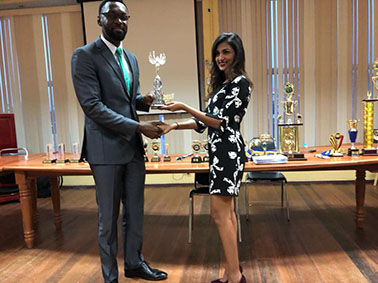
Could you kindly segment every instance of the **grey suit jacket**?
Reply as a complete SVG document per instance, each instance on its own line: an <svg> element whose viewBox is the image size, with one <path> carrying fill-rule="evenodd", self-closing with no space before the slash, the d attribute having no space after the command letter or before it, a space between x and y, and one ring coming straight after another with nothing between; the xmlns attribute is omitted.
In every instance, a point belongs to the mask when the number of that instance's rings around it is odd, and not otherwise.
<svg viewBox="0 0 378 283"><path fill-rule="evenodd" d="M136 110L149 111L149 106L143 103L139 88L139 69L136 56L125 49L124 52L132 73L132 84L130 93L127 92L126 85L121 69L114 56L100 37L95 41L76 49L73 54L71 63L73 83L78 100L85 114L85 126L82 150L82 157L87 159L90 164L126 164L132 159L136 151L143 151L142 139L140 134L136 132L138 124L138 118Z"/></svg>

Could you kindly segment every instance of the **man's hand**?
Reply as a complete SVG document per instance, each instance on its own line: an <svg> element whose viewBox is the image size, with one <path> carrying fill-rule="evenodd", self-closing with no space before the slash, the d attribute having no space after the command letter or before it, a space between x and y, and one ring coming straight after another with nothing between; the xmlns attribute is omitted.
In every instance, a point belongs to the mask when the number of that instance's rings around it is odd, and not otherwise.
<svg viewBox="0 0 378 283"><path fill-rule="evenodd" d="M159 124L158 127L162 129L162 134L166 134L170 132L171 130L176 129L178 124L176 123L169 124L161 123L163 124Z"/></svg>
<svg viewBox="0 0 378 283"><path fill-rule="evenodd" d="M143 103L144 103L150 106L152 103L154 99L154 94L151 92L148 93L142 96L142 99Z"/></svg>
<svg viewBox="0 0 378 283"><path fill-rule="evenodd" d="M136 131L148 137L153 139L158 138L162 135L163 131L162 129L157 126L163 124L160 122L140 122Z"/></svg>

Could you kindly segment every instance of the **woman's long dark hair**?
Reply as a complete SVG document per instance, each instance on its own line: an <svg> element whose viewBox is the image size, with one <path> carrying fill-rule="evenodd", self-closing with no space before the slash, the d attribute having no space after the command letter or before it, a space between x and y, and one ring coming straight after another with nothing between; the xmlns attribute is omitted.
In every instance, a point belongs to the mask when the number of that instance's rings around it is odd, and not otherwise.
<svg viewBox="0 0 378 283"><path fill-rule="evenodd" d="M249 79L245 70L245 54L241 38L235 33L221 33L216 39L213 44L212 49L212 66L210 71L211 79L210 77L209 95L211 96L219 90L226 79L225 77L225 73L219 69L216 63L215 59L217 51L218 46L220 43L227 42L233 49L235 53L234 60L231 67L231 77L234 78L243 75L247 78L250 83L251 87L254 87L250 79Z"/></svg>

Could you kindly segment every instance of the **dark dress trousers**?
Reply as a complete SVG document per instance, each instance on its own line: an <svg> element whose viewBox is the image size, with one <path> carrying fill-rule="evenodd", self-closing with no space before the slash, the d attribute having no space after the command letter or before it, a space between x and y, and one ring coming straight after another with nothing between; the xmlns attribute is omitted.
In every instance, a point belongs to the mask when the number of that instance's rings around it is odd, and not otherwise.
<svg viewBox="0 0 378 283"><path fill-rule="evenodd" d="M138 124L138 118L136 110L148 111L150 107L142 102L142 97L139 91L139 70L136 56L125 49L123 53L128 63L132 77L132 85L129 93L120 67L111 51L99 37L96 41L76 49L72 57L72 75L75 91L80 104L85 114L85 127L82 151L82 155L90 164L96 184L96 198L98 206L98 235L100 255L103 275L106 282L110 282L118 278L117 257L117 222L121 200L123 205L122 216L122 233L125 268L133 268L138 267L143 259L141 252L143 237L143 216L144 194L145 168L143 157L142 136L136 132Z"/></svg>

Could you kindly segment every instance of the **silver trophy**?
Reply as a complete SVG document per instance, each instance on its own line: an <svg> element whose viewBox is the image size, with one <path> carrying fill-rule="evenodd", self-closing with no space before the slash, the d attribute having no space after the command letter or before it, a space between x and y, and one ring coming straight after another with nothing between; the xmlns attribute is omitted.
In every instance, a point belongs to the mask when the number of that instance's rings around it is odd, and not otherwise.
<svg viewBox="0 0 378 283"><path fill-rule="evenodd" d="M163 84L158 73L160 68L160 66L164 65L166 61L166 57L164 53L163 53L158 56L155 55L155 51L153 51L149 53L149 62L153 65L155 65L156 73L156 75L153 83L154 91L154 100L151 106L153 108L157 108L163 106L164 106L163 92L162 89Z"/></svg>

